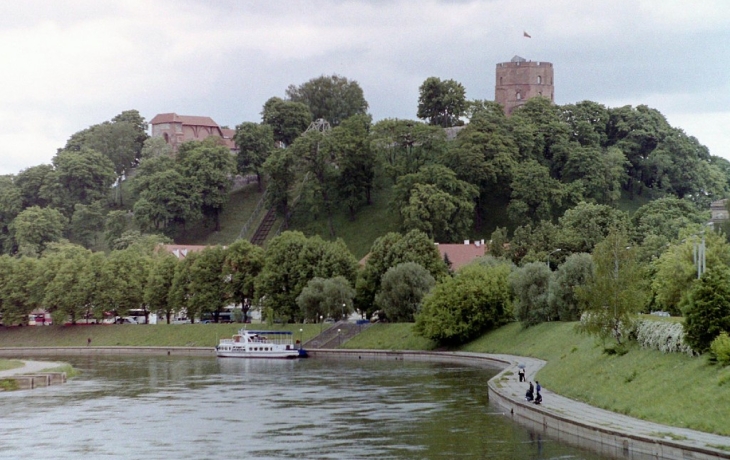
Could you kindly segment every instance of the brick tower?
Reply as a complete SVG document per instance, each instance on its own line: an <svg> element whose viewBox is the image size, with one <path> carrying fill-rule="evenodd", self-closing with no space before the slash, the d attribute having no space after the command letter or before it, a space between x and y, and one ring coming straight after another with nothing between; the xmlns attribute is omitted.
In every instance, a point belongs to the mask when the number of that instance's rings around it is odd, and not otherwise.
<svg viewBox="0 0 730 460"><path fill-rule="evenodd" d="M546 62L536 62L528 61L519 56L514 56L510 62L498 63L496 67L495 101L504 107L505 114L509 117L515 108L523 104L532 97L543 96L554 102L553 67L552 63Z"/></svg>

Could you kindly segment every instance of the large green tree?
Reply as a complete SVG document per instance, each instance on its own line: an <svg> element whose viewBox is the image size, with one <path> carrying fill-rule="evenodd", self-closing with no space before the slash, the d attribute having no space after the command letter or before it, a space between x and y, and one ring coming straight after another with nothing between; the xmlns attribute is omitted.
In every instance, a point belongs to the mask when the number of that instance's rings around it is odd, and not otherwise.
<svg viewBox="0 0 730 460"><path fill-rule="evenodd" d="M273 131L274 140L281 143L285 146L291 145L297 137L303 133L308 127L312 120L312 116L307 105L301 102L285 101L277 97L272 97L265 103L262 113L262 123L272 127Z"/></svg>
<svg viewBox="0 0 730 460"><path fill-rule="evenodd" d="M173 281L178 260L176 256L165 251L153 259L148 278L144 292L144 300L148 307L149 311L165 317L167 323L169 324L174 313L174 305L170 298Z"/></svg>
<svg viewBox="0 0 730 460"><path fill-rule="evenodd" d="M343 275L351 284L355 282L357 261L341 240L333 242L323 240L318 236L307 238L300 232L287 231L274 238L267 246L264 267L256 283L256 295L265 309L270 309L277 318L284 320L302 320L302 313L298 306L296 299L310 280L316 277L325 279Z"/></svg>
<svg viewBox="0 0 730 460"><path fill-rule="evenodd" d="M413 229L420 230L439 242L451 242L461 240L466 237L473 224L474 201L478 194L476 187L458 179L453 171L441 165L424 166L417 174L409 174L399 178L394 190L393 204L401 217L403 229L407 231Z"/></svg>
<svg viewBox="0 0 730 460"><path fill-rule="evenodd" d="M333 127L338 125L347 118L356 115L363 115L367 113L368 104L364 97L363 90L357 82L338 75L326 76L322 75L298 86L291 85L287 88L286 94L290 101L304 103L309 109L313 120L323 119L329 122Z"/></svg>
<svg viewBox="0 0 730 460"><path fill-rule="evenodd" d="M442 80L437 77L430 77L423 82L419 89L418 118L428 120L429 124L444 127L458 126L464 123L459 118L465 114L468 106L465 95L465 89L463 85L453 80Z"/></svg>
<svg viewBox="0 0 730 460"><path fill-rule="evenodd" d="M424 299L421 311L416 318L415 331L420 335L442 344L456 345L464 343L495 327L502 325L511 318L511 294L508 282L510 268L508 264L498 264L491 266L473 264L463 268L453 277L448 277L434 287L430 294Z"/></svg>
<svg viewBox="0 0 730 460"><path fill-rule="evenodd" d="M708 350L713 340L722 332L730 332L730 271L725 265L709 269L704 273L699 281L693 288L689 298L684 328L686 333L685 338L688 344L696 351L703 352Z"/></svg>
<svg viewBox="0 0 730 460"><path fill-rule="evenodd" d="M422 300L435 284L435 280L427 270L417 263L405 262L389 268L381 278L381 290L376 294L375 301L376 306L382 310L389 321L400 322L413 322L421 307Z"/></svg>
<svg viewBox="0 0 730 460"><path fill-rule="evenodd" d="M355 290L351 287L351 283L345 278L341 276L325 279L318 277L311 279L300 293L296 300L302 315L308 322L316 322L318 317L323 316L332 318L345 319L348 313L352 311L353 299L355 295Z"/></svg>
<svg viewBox="0 0 730 460"><path fill-rule="evenodd" d="M57 210L52 208L41 208L37 206L33 206L21 211L11 224L10 229L13 233L18 246L18 251L22 254L33 256L41 256L50 242L59 241L62 237L68 222L66 218Z"/></svg>
<svg viewBox="0 0 730 460"><path fill-rule="evenodd" d="M189 276L189 296L187 303L193 310L200 313L201 318L206 315L212 316L214 322L218 322L221 311L229 302L228 276L224 271L226 252L221 246L212 246L204 249L199 253L194 262L190 267Z"/></svg>
<svg viewBox="0 0 730 460"><path fill-rule="evenodd" d="M259 191L262 187L261 173L263 165L274 149L274 136L272 127L268 125L248 122L244 122L236 127L236 131L234 140L239 150L237 157L237 169L239 173L247 173L252 172L258 176Z"/></svg>
<svg viewBox="0 0 730 460"><path fill-rule="evenodd" d="M260 247L252 245L248 240L239 239L226 248L223 266L223 272L226 277L226 285L230 299L235 303L241 305L245 320L254 300L255 288L255 283L256 279L264 267L264 252Z"/></svg>
<svg viewBox="0 0 730 460"><path fill-rule="evenodd" d="M550 268L542 262L532 262L514 270L509 277L509 282L515 297L515 316L526 327L549 321L558 319L558 313L556 309L552 309L548 301L548 291L552 275Z"/></svg>

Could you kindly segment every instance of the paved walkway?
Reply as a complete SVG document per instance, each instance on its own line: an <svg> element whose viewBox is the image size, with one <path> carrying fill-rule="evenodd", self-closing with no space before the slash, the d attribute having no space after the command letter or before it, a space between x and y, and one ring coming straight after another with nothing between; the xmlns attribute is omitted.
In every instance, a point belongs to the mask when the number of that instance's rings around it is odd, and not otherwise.
<svg viewBox="0 0 730 460"><path fill-rule="evenodd" d="M17 375L37 373L47 369L52 369L64 365L64 363L43 361L37 361L21 360L25 365L17 368L0 371L0 378L2 378Z"/></svg>
<svg viewBox="0 0 730 460"><path fill-rule="evenodd" d="M730 450L730 437L670 426L642 420L602 409L561 396L543 387L541 393L543 397L543 403L537 407L546 412L592 425L640 436L644 436L656 439L672 439L677 443L698 448L705 448L713 446L724 446ZM538 359L508 355L490 354L493 358L512 363L496 377L502 387L498 390L503 396L525 404L524 396L530 383L520 383L518 376L518 363L526 364L526 382L534 382L537 372L545 365L545 361ZM722 458L730 458L730 451L726 451ZM513 375L503 375L511 371Z"/></svg>

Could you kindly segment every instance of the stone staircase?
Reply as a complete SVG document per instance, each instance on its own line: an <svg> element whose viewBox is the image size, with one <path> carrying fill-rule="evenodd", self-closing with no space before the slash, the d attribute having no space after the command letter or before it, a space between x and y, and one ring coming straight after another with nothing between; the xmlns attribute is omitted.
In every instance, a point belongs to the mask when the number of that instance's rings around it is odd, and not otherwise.
<svg viewBox="0 0 730 460"><path fill-rule="evenodd" d="M370 323L358 324L350 322L341 321L336 323L331 327L303 344L304 349L330 349L337 348L358 334L371 325Z"/></svg>

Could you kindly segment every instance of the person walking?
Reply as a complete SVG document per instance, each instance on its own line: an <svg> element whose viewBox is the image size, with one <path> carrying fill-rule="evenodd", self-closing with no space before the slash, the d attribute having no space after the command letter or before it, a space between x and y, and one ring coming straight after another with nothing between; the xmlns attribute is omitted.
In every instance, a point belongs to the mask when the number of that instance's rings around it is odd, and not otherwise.
<svg viewBox="0 0 730 460"><path fill-rule="evenodd" d="M529 402L533 401L534 397L534 388L532 382L530 382L529 385L529 387L524 398Z"/></svg>
<svg viewBox="0 0 730 460"><path fill-rule="evenodd" d="M519 382L525 382L525 370L524 368L520 368L518 372Z"/></svg>
<svg viewBox="0 0 730 460"><path fill-rule="evenodd" d="M541 390L541 386L539 383L539 381L535 381L536 385L536 389L535 404L540 404L542 401Z"/></svg>

